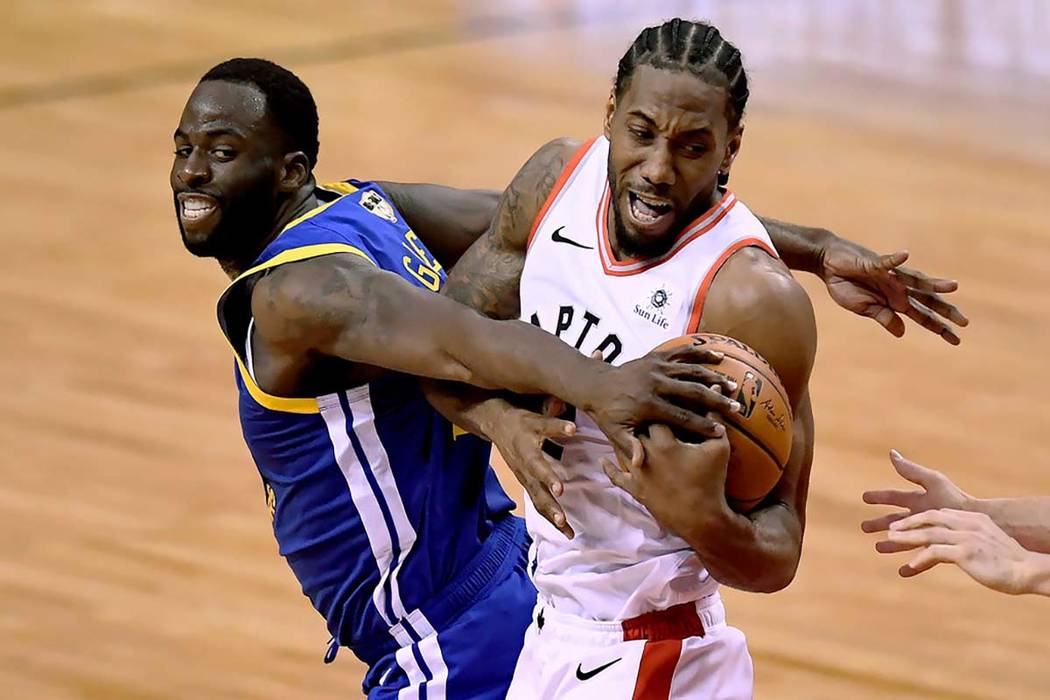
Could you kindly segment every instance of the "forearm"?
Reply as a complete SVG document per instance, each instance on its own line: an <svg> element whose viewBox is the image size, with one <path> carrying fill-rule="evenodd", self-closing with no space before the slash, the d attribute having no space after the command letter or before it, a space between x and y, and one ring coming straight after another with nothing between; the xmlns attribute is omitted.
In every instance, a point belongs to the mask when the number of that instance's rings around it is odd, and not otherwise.
<svg viewBox="0 0 1050 700"><path fill-rule="evenodd" d="M783 589L793 580L801 553L802 527L795 513L784 503L777 503L745 515L732 511L727 504L721 507L709 508L697 517L692 528L683 537L698 555L714 579L725 585L745 591L770 593Z"/></svg>
<svg viewBox="0 0 1050 700"><path fill-rule="evenodd" d="M795 408L792 451L779 484L759 509L744 516L731 510L723 494L724 487L710 506L693 509L697 521L685 529L695 534L686 538L716 579L732 587L753 591L774 592L787 586L793 580L801 553L809 481L812 464L815 427L808 390Z"/></svg>
<svg viewBox="0 0 1050 700"><path fill-rule="evenodd" d="M1001 528L1020 543L1025 548L1035 552L1050 553L1050 497L1030 497L989 499L975 499L967 506L968 510L985 513Z"/></svg>
<svg viewBox="0 0 1050 700"><path fill-rule="evenodd" d="M819 274L823 266L824 252L829 242L836 236L826 229L798 225L771 218L759 216L759 219L766 229L782 261L791 269L815 274Z"/></svg>
<svg viewBox="0 0 1050 700"><path fill-rule="evenodd" d="M487 390L459 383L434 380L423 380L422 385L427 400L439 413L452 423L462 429L490 441L494 439L495 427L503 416L515 407L505 398L505 393Z"/></svg>
<svg viewBox="0 0 1050 700"><path fill-rule="evenodd" d="M425 377L462 382L489 389L504 389L521 394L550 394L585 410L591 409L591 398L578 388L601 383L600 375L611 370L610 366L588 358L561 340L530 324L515 320L494 320L481 315L448 298L411 287L389 273L376 273L367 281L369 308L359 313L363 323L348 324L331 354L347 359Z"/></svg>

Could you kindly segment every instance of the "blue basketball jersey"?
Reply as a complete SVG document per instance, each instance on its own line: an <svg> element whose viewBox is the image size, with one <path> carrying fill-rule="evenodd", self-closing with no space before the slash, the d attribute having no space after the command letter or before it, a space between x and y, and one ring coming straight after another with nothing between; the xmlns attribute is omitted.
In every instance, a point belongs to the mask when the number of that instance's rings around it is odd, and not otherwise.
<svg viewBox="0 0 1050 700"><path fill-rule="evenodd" d="M489 465L490 444L472 435L458 432L426 402L416 378L390 371L373 382L311 399L269 396L256 385L251 373L251 290L254 278L277 266L323 255L353 254L399 276L410 284L437 292L444 279L444 271L375 183L351 181L317 189L323 204L291 224L262 252L254 266L233 282L218 302L219 321L236 354L235 374L243 434L261 476L279 548L315 608L324 616L335 643L348 646L369 664L383 652L381 640L413 641L407 619L483 558L492 533L502 527L514 505L499 485Z"/></svg>

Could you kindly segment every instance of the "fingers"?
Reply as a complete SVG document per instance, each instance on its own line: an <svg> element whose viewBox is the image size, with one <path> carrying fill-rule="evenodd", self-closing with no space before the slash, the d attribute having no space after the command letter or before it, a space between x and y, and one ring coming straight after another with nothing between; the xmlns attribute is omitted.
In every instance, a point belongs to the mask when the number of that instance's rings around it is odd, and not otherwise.
<svg viewBox="0 0 1050 700"><path fill-rule="evenodd" d="M952 328L942 321L932 312L922 304L918 302L914 299L910 299L909 308L904 312L912 320L928 330L940 336L947 342L953 345L959 345L961 341L959 337Z"/></svg>
<svg viewBox="0 0 1050 700"><path fill-rule="evenodd" d="M554 471L549 458L537 443L533 452L516 455L504 455L505 460L518 480L528 493L536 510L556 528L570 539L575 535L568 523L566 515L557 500L564 492L564 485Z"/></svg>
<svg viewBox="0 0 1050 700"><path fill-rule="evenodd" d="M929 526L916 529L899 530L891 528L887 536L889 542L914 547L944 544L957 544L961 542L965 535L949 527L937 526Z"/></svg>
<svg viewBox="0 0 1050 700"><path fill-rule="evenodd" d="M934 278L911 268L897 267L891 271L891 274L898 278L909 287L918 291L937 293L948 293L956 291L958 287L958 281L940 278Z"/></svg>
<svg viewBox="0 0 1050 700"><path fill-rule="evenodd" d="M980 529L982 525L989 523L991 519L985 514L949 509L933 509L911 515L891 524L889 528L891 534L921 529L924 531L933 528L947 528L959 531Z"/></svg>
<svg viewBox="0 0 1050 700"><path fill-rule="evenodd" d="M892 554L915 549L918 546L885 540L876 542L875 547L876 551L882 554Z"/></svg>
<svg viewBox="0 0 1050 700"><path fill-rule="evenodd" d="M863 532L868 533L882 532L887 530L891 524L897 521L908 517L909 513L905 512L895 512L866 520L861 523L861 528Z"/></svg>
<svg viewBox="0 0 1050 700"><path fill-rule="evenodd" d="M947 302L937 294L924 292L910 289L907 294L926 307L955 324L964 327L968 325L969 321L967 317L955 306Z"/></svg>
<svg viewBox="0 0 1050 700"><path fill-rule="evenodd" d="M951 563L957 561L961 552L961 548L951 545L940 544L927 547L922 550L910 561L899 569L900 576L907 578L923 573L939 563Z"/></svg>
<svg viewBox="0 0 1050 700"><path fill-rule="evenodd" d="M562 419L550 417L544 417L539 422L537 430L540 436L551 438L562 438L574 436L576 432L576 425L574 422Z"/></svg>
<svg viewBox="0 0 1050 700"><path fill-rule="evenodd" d="M863 493L862 498L865 503L876 505L883 505L896 506L911 511L918 505L918 501L925 493L917 491L887 490L871 490Z"/></svg>
<svg viewBox="0 0 1050 700"><path fill-rule="evenodd" d="M898 474L909 481L927 489L937 481L944 478L943 474L936 470L918 464L904 457L894 448L890 453L891 462ZM869 501L865 502L877 503L881 501Z"/></svg>
<svg viewBox="0 0 1050 700"><path fill-rule="evenodd" d="M908 260L910 254L905 250L892 253L880 255L877 260L876 266L888 272L894 268L898 267Z"/></svg>
<svg viewBox="0 0 1050 700"><path fill-rule="evenodd" d="M725 428L717 422L707 417L682 408L662 399L656 399L653 404L650 420L654 422L663 423L703 437L718 438L725 434Z"/></svg>
<svg viewBox="0 0 1050 700"><path fill-rule="evenodd" d="M898 338L903 336L906 330L904 321L893 309L887 306L875 306L873 305L863 312L864 315L872 318L893 335Z"/></svg>
<svg viewBox="0 0 1050 700"><path fill-rule="evenodd" d="M688 343L654 353L658 357L666 361L683 363L700 364L718 364L725 358L723 353L711 350L699 343Z"/></svg>
<svg viewBox="0 0 1050 700"><path fill-rule="evenodd" d="M602 458L601 465L605 473L613 484L637 498L637 483L633 474L622 470L610 460Z"/></svg>
<svg viewBox="0 0 1050 700"><path fill-rule="evenodd" d="M700 365L677 363L667 363L660 368L666 376L674 379L691 382L696 382L713 387L720 386L727 393L731 393L737 390L738 385L732 378L722 373Z"/></svg>
<svg viewBox="0 0 1050 700"><path fill-rule="evenodd" d="M550 489L544 488L543 484L537 480L529 480L529 482L523 485L528 493L535 510L570 540L574 538L574 531L568 523L565 513Z"/></svg>
<svg viewBox="0 0 1050 700"><path fill-rule="evenodd" d="M661 447L670 444L676 440L674 433L669 427L663 424L656 423L648 426L648 442L656 447Z"/></svg>
<svg viewBox="0 0 1050 700"><path fill-rule="evenodd" d="M706 386L696 382L673 379L663 379L658 382L656 389L658 395L673 403L699 409L713 410L725 414L730 414L740 411L739 403L722 393L723 385Z"/></svg>

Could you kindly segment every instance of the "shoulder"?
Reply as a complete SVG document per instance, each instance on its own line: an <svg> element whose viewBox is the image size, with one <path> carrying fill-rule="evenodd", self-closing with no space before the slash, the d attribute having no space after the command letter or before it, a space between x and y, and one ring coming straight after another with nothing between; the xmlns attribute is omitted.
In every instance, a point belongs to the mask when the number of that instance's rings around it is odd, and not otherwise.
<svg viewBox="0 0 1050 700"><path fill-rule="evenodd" d="M502 195L494 224L500 244L507 248L524 250L533 224L563 171L583 145L580 141L568 138L559 138L546 143L533 154L519 170Z"/></svg>
<svg viewBox="0 0 1050 700"><path fill-rule="evenodd" d="M705 304L701 330L722 333L745 342L770 362L777 371L794 402L804 393L815 358L817 339L815 315L808 295L782 262L758 248L748 247L732 255L715 277Z"/></svg>
<svg viewBox="0 0 1050 700"><path fill-rule="evenodd" d="M316 347L319 341L338 332L345 325L348 306L360 307L367 302L367 284L378 268L367 259L351 253L333 253L277 266L258 279L252 291L251 306L257 332L269 342L279 345L293 345L301 349Z"/></svg>

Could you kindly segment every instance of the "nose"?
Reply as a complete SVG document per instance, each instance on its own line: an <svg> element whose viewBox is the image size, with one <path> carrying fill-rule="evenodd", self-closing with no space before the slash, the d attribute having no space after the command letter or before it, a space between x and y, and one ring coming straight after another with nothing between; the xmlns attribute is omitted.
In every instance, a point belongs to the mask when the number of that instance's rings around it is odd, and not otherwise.
<svg viewBox="0 0 1050 700"><path fill-rule="evenodd" d="M650 184L658 188L663 188L674 185L676 179L673 158L669 145L665 139L656 139L648 150L640 172L641 176Z"/></svg>
<svg viewBox="0 0 1050 700"><path fill-rule="evenodd" d="M208 182L211 177L211 173L209 164L206 158L200 149L194 148L179 168L177 173L180 180L187 186L193 188Z"/></svg>

